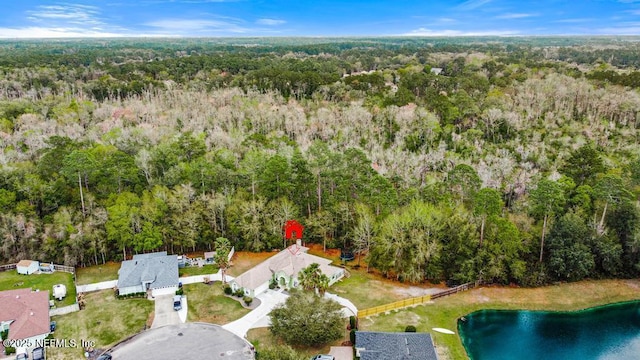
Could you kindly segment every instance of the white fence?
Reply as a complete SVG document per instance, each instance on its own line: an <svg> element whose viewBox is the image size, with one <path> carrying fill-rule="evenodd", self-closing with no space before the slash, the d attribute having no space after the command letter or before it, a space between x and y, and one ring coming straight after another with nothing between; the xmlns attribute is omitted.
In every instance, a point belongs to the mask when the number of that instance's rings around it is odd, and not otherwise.
<svg viewBox="0 0 640 360"><path fill-rule="evenodd" d="M52 316L63 315L78 311L80 310L79 306L76 302L75 304L64 307L51 309L49 311L49 315Z"/></svg>
<svg viewBox="0 0 640 360"><path fill-rule="evenodd" d="M76 287L77 293L90 292L115 288L118 280L110 280L112 281L107 281L96 283L84 285L77 285Z"/></svg>
<svg viewBox="0 0 640 360"><path fill-rule="evenodd" d="M326 292L325 291L324 297L333 300L337 302L345 308L349 310L353 314L348 314L348 316L357 316L358 312L358 310L356 306L350 301L349 300L344 298L337 295Z"/></svg>

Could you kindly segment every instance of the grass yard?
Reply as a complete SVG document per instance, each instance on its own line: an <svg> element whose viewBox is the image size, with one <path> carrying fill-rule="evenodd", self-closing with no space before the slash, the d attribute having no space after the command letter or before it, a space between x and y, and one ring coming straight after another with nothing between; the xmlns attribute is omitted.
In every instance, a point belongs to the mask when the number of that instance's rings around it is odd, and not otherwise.
<svg viewBox="0 0 640 360"><path fill-rule="evenodd" d="M76 269L76 273L77 281L78 285L83 285L100 282L114 280L118 279L118 271L120 268L120 263L112 262L108 262L102 265L98 265L89 267L79 268Z"/></svg>
<svg viewBox="0 0 640 360"><path fill-rule="evenodd" d="M407 309L360 319L360 329L375 331L404 331L405 325L415 325L419 332L431 332L437 346L441 360L458 360L467 359L466 352L458 336L441 334L430 330L434 327L442 327L457 331L457 318L481 309L542 310L573 311L611 303L640 299L640 280L600 280L598 281L588 281L535 288L483 287L438 299L431 303Z"/></svg>
<svg viewBox="0 0 640 360"><path fill-rule="evenodd" d="M218 272L218 266L211 264L205 265L201 267L197 266L188 266L179 269L179 276L181 277L185 276L202 275L214 274Z"/></svg>
<svg viewBox="0 0 640 360"><path fill-rule="evenodd" d="M261 328L250 329L247 334L247 338L255 347L258 352L262 349L281 344L286 344L274 336L267 327ZM318 347L308 347L292 346L292 348L302 355L308 358L318 354L328 354L331 346L339 346L344 341L349 340L349 334L346 328L347 321L345 321L345 334L343 338L331 343Z"/></svg>
<svg viewBox="0 0 640 360"><path fill-rule="evenodd" d="M60 271L48 274L36 274L26 275L18 274L16 270L0 272L0 291L27 288L34 290L38 289L42 291L48 290L50 295L50 299L53 299L53 286L57 284L65 284L67 291L67 296L61 301L55 300L56 306L60 307L74 304L76 300L76 288L73 281L73 274Z"/></svg>
<svg viewBox="0 0 640 360"><path fill-rule="evenodd" d="M55 333L55 339L75 339L79 345L81 340L91 340L96 342L96 348L105 349L127 337L142 331L149 320L154 308L154 302L146 299L132 299L116 300L113 290L105 290L85 294L86 306L82 311L51 318L57 322L57 329ZM77 359L84 358L82 350L78 344L78 348L47 348L48 359Z"/></svg>
<svg viewBox="0 0 640 360"><path fill-rule="evenodd" d="M247 314L250 310L246 309L237 301L224 295L220 281L209 285L200 283L184 285L183 288L188 300L188 321L193 322L204 322L223 325L239 318Z"/></svg>
<svg viewBox="0 0 640 360"><path fill-rule="evenodd" d="M424 295L430 292L434 291L434 287L443 287L432 285L409 285L385 279L378 275L372 273L368 273L364 270L349 270L351 274L349 278L344 278L332 286L328 291L348 299L354 303L358 309L364 309L393 302L395 301Z"/></svg>
<svg viewBox="0 0 640 360"><path fill-rule="evenodd" d="M232 259L232 266L228 269L227 274L236 277L240 275L246 271L252 268L268 258L277 254L277 252L263 252L257 253L240 251L235 253Z"/></svg>

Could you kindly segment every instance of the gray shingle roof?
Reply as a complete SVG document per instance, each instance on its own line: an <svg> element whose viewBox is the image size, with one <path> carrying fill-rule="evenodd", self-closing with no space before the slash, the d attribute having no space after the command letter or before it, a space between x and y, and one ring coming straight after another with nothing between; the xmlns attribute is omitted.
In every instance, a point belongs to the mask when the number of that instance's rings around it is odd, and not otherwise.
<svg viewBox="0 0 640 360"><path fill-rule="evenodd" d="M178 269L178 261L176 255L169 255L165 252L159 252L155 253L134 255L132 260L123 261L118 272L119 276L117 287L120 288L136 286L140 285L144 282L151 282L150 289L162 288L172 286L177 286L179 282Z"/></svg>
<svg viewBox="0 0 640 360"><path fill-rule="evenodd" d="M359 349L360 356L360 360L438 360L430 333L406 333L400 332L396 333L384 332L368 332L358 331L356 334L356 349Z"/></svg>

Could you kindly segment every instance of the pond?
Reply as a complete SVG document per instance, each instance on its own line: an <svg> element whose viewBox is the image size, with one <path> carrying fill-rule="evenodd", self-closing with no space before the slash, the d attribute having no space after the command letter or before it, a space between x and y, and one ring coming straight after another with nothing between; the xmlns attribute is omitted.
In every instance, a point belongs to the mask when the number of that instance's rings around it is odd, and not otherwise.
<svg viewBox="0 0 640 360"><path fill-rule="evenodd" d="M536 360L541 359L556 360L623 360L640 359L640 301L635 301L610 305L574 312L516 311L483 310L470 314L458 322L458 330L469 357L473 360Z"/></svg>

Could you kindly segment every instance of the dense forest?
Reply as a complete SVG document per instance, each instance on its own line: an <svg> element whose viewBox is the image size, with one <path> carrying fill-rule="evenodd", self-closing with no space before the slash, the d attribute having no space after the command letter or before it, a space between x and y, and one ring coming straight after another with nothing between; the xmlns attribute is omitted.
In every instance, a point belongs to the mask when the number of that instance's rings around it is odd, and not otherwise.
<svg viewBox="0 0 640 360"><path fill-rule="evenodd" d="M135 253L164 250L174 253L211 249L216 237L227 237L237 249L259 251L283 248L283 222L294 217L306 226L304 241L353 250L361 263L399 281L459 283L476 280L527 285L605 277L636 277L640 275L640 148L638 144L640 125L640 45L635 38L468 38L248 39L9 41L0 41L0 261L6 264L26 257L78 266L121 260Z"/></svg>

